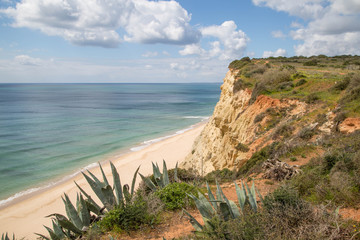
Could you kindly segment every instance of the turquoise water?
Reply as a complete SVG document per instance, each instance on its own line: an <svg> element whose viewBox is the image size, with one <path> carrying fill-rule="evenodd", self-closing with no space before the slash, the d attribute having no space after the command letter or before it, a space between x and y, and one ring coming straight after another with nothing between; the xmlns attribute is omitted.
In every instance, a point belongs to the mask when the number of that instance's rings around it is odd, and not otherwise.
<svg viewBox="0 0 360 240"><path fill-rule="evenodd" d="M167 136L179 133L211 115L220 93L220 83L215 84L0 84L0 205L10 201L15 197L31 192L48 184L59 180L67 175L72 174L80 169L129 149L136 151Z"/></svg>

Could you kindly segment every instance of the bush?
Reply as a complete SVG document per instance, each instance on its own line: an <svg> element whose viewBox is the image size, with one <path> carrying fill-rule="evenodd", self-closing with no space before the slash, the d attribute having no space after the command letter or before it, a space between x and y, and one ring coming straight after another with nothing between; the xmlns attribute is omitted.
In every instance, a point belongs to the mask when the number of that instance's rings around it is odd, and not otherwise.
<svg viewBox="0 0 360 240"><path fill-rule="evenodd" d="M174 210L184 208L191 206L194 206L194 204L190 197L186 194L188 193L197 196L198 188L196 188L196 187L183 182L179 183L175 182L168 185L164 188L160 189L155 192L155 195L159 197L161 201L165 204L166 209L170 210Z"/></svg>
<svg viewBox="0 0 360 240"><path fill-rule="evenodd" d="M235 172L228 169L229 168L225 168L221 170L216 170L209 173L204 177L204 181L208 182L209 183L215 183L217 179L217 181L222 183L224 182L228 182L232 181L236 179L236 174Z"/></svg>
<svg viewBox="0 0 360 240"><path fill-rule="evenodd" d="M304 79L300 79L295 85L296 87L301 86L307 83L308 82Z"/></svg>
<svg viewBox="0 0 360 240"><path fill-rule="evenodd" d="M147 224L151 222L156 216L148 214L147 209L147 204L143 199L139 198L133 202L122 207L117 207L105 214L105 216L99 223L99 225L103 231L109 231L113 230L120 231L124 230L127 231L139 229L142 224Z"/></svg>
<svg viewBox="0 0 360 240"><path fill-rule="evenodd" d="M228 67L230 69L240 69L246 65L250 63L251 63L251 59L248 57L244 57L240 60L235 60L230 63Z"/></svg>
<svg viewBox="0 0 360 240"><path fill-rule="evenodd" d="M285 138L287 138L291 136L294 130L294 127L288 124L284 124L282 125L277 128L276 129L273 134L273 137L271 138L275 139L279 138L281 136Z"/></svg>
<svg viewBox="0 0 360 240"><path fill-rule="evenodd" d="M338 92L338 91L342 91L346 89L348 86L350 82L350 77L348 76L346 77L342 80L336 83L330 90Z"/></svg>
<svg viewBox="0 0 360 240"><path fill-rule="evenodd" d="M305 102L309 104L312 104L316 102L320 99L318 95L316 93L312 93L310 94L305 98Z"/></svg>
<svg viewBox="0 0 360 240"><path fill-rule="evenodd" d="M256 115L254 119L254 123L256 123L261 122L266 115L265 112L261 112L260 114Z"/></svg>
<svg viewBox="0 0 360 240"><path fill-rule="evenodd" d="M312 60L307 61L303 63L303 66L317 66L318 65L318 61L316 59L312 59Z"/></svg>
<svg viewBox="0 0 360 240"><path fill-rule="evenodd" d="M300 138L304 140L309 140L315 135L315 131L317 130L308 128L304 127L306 128L303 128L299 131L298 136Z"/></svg>
<svg viewBox="0 0 360 240"><path fill-rule="evenodd" d="M248 152L249 151L249 147L246 145L241 143L237 143L239 144L235 147L238 151L244 152Z"/></svg>

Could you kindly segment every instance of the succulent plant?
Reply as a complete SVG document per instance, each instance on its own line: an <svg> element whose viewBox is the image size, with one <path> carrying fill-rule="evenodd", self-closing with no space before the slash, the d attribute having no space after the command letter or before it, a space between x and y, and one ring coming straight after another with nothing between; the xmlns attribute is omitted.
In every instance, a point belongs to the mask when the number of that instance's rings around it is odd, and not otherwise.
<svg viewBox="0 0 360 240"><path fill-rule="evenodd" d="M166 162L163 159L163 173L161 173L159 167L157 163L156 164L152 163L153 170L153 174L155 181L153 182L149 177L145 177L141 174L139 173L140 176L148 188L156 192L157 188L163 188L170 183ZM177 172L177 165L179 164L176 164L176 166L174 170L174 180L177 181L178 181Z"/></svg>
<svg viewBox="0 0 360 240"><path fill-rule="evenodd" d="M8 234L9 233L3 233L1 239L2 240L11 240L11 239ZM15 240L16 239L14 233L12 239Z"/></svg>
<svg viewBox="0 0 360 240"><path fill-rule="evenodd" d="M244 207L247 202L253 211L257 212L256 191L254 183L251 188L251 190L245 181L245 184L242 181L242 187L240 187L235 182L235 186L238 200L240 207L240 211L236 204L232 201L228 199L223 192L218 182L216 182L216 190L215 197L213 194L208 183L207 182L207 187L209 200L206 199L204 195L199 192L198 194L198 198L191 194L187 194L195 201L196 206L200 212L205 224L205 226L210 227L209 222L213 217L218 217L225 221L232 219L240 218L241 211L243 213ZM185 210L183 210L186 215L188 215L193 226L197 231L201 231L205 227L199 223L192 215ZM262 202L262 196L258 193L259 196Z"/></svg>
<svg viewBox="0 0 360 240"><path fill-rule="evenodd" d="M86 192L75 182L76 186L80 189L81 193L77 195L77 199L76 208L65 193L63 198L62 196L65 207L67 218L63 215L55 213L48 216L52 218L52 229L45 226L50 236L50 238L40 234L36 234L45 239L51 239L55 240L67 238L70 239L76 239L89 229L90 224L100 219L103 214L104 210L109 211L118 206L121 207L130 202L133 196L135 187L136 177L140 168L139 166L135 173L132 182L131 189L126 185L122 186L121 184L120 177L114 165L110 161L113 179L113 187L110 186L100 163L99 164L103 179L102 183L95 175L88 171L88 175L82 173L91 188L104 206L100 207L91 197L87 192ZM92 211L94 215L90 215ZM82 196L84 195L86 199Z"/></svg>

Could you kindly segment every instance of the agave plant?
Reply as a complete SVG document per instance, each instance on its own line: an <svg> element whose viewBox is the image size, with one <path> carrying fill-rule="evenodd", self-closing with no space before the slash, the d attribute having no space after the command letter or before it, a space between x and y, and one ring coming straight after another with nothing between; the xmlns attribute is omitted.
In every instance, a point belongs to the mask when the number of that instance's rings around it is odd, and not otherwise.
<svg viewBox="0 0 360 240"><path fill-rule="evenodd" d="M2 240L11 240L11 239L8 235L8 233L3 234L5 233L3 233L1 239ZM12 239L15 240L15 236L13 233Z"/></svg>
<svg viewBox="0 0 360 240"><path fill-rule="evenodd" d="M82 173L91 188L104 206L100 207L91 197L87 192L86 192L75 182L76 186L80 189L81 193L77 195L77 199L76 208L65 193L63 198L62 196L65 207L67 217L57 213L46 216L52 218L52 229L45 226L50 236L50 238L40 234L36 234L46 239L52 239L54 240L67 238L70 239L74 239L80 236L87 231L90 225L101 218L105 210L109 211L118 206L121 207L130 202L133 196L135 187L136 177L140 168L139 166L135 173L132 182L131 189L126 185L122 186L121 184L120 177L114 165L110 162L113 178L113 187L110 186L102 167L100 163L99 164L103 179L102 183L95 175L88 171L88 175ZM92 211L94 215L90 215ZM85 200L83 194L86 198Z"/></svg>
<svg viewBox="0 0 360 240"><path fill-rule="evenodd" d="M257 191L253 182L251 190L245 181L245 184L242 181L242 187L239 187L235 181L235 186L240 209L237 206L233 201L227 199L220 186L216 181L216 188L217 186L215 197L213 194L208 183L207 182L207 187L209 200L207 200L205 196L199 192L198 194L198 198L191 194L187 194L195 201L196 206L200 212L204 221L205 226L212 227L208 224L213 217L219 217L225 221L227 221L230 219L234 219L239 218L244 211L245 204L248 203L253 211L256 212L258 208L256 198L256 193ZM190 221L195 229L198 231L203 231L204 226L199 223L194 217L185 210L183 210L185 214L190 217ZM263 199L259 192L257 192L262 202ZM245 185L247 190L245 190Z"/></svg>
<svg viewBox="0 0 360 240"><path fill-rule="evenodd" d="M157 163L156 164L152 163L153 170L153 174L155 181L153 182L149 177L145 177L141 174L139 172L139 174L146 185L148 187L152 190L155 191L159 188L163 188L170 183L168 172L165 160L163 160L163 173L161 173L159 167ZM174 180L177 181L178 181L177 172L177 165L179 164L176 164L176 166L174 170Z"/></svg>
<svg viewBox="0 0 360 240"><path fill-rule="evenodd" d="M113 187L110 186L100 163L99 164L103 179L102 183L95 175L88 171L89 176L84 173L82 173L86 180L89 184L92 189L104 206L104 208L108 211L112 210L115 206L122 206L133 197L134 193L136 179L140 166L136 169L132 182L131 189L126 185L122 187L119 175L114 165L110 162L113 178ZM102 210L83 189L79 185L75 183L83 194L87 197L87 200L91 203L100 211Z"/></svg>

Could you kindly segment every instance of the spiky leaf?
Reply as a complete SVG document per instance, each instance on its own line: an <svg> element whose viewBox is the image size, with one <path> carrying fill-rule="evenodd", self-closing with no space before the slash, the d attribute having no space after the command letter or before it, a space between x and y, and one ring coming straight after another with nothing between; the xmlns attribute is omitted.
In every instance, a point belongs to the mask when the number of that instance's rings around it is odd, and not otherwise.
<svg viewBox="0 0 360 240"><path fill-rule="evenodd" d="M153 191L157 191L155 190L157 189L155 185L149 178L145 177L141 174L139 173L140 176L144 182L147 186L148 187Z"/></svg>
<svg viewBox="0 0 360 240"><path fill-rule="evenodd" d="M250 190L250 189L247 183L245 181L246 190L247 188L249 202L251 207L254 212L257 212L257 205L256 198L256 194L257 193L253 194L254 190ZM253 186L254 188L254 185Z"/></svg>
<svg viewBox="0 0 360 240"><path fill-rule="evenodd" d="M124 203L124 201L122 189L120 178L120 177L115 166L114 166L112 162L110 162L113 178L115 193L116 197L116 201L118 205L123 205Z"/></svg>
<svg viewBox="0 0 360 240"><path fill-rule="evenodd" d="M61 240L61 238L55 234L53 230L46 226L44 226L48 232L50 236L51 239L54 240Z"/></svg>
<svg viewBox="0 0 360 240"><path fill-rule="evenodd" d="M90 224L90 214L86 203L81 194L80 195L80 199L79 210L78 208L80 219L82 220L83 226L89 226Z"/></svg>
<svg viewBox="0 0 360 240"><path fill-rule="evenodd" d="M162 175L163 184L164 186L168 185L170 181L169 180L168 172L165 160L163 160L163 177Z"/></svg>
<svg viewBox="0 0 360 240"><path fill-rule="evenodd" d="M60 226L53 220L52 219L53 230L56 236L58 236L60 239L65 238L65 235Z"/></svg>
<svg viewBox="0 0 360 240"><path fill-rule="evenodd" d="M183 208L184 213L190 217L190 222L197 232L198 231L202 231L203 227L193 216L184 209Z"/></svg>
<svg viewBox="0 0 360 240"><path fill-rule="evenodd" d="M108 181L102 167L100 163L98 163L103 177L104 183L106 186L109 185Z"/></svg>
<svg viewBox="0 0 360 240"><path fill-rule="evenodd" d="M235 183L235 187L238 200L241 210L244 211L244 207L246 200L246 192L244 188L240 188L236 182Z"/></svg>
<svg viewBox="0 0 360 240"><path fill-rule="evenodd" d="M208 195L210 202L215 210L216 212L217 210L217 205L216 200L214 196L208 183L209 182L206 182L208 193Z"/></svg>
<svg viewBox="0 0 360 240"><path fill-rule="evenodd" d="M133 195L134 193L135 185L138 172L140 168L140 165L135 172L133 178L131 188L131 199Z"/></svg>
<svg viewBox="0 0 360 240"><path fill-rule="evenodd" d="M198 195L199 195L199 199L194 196L195 195L189 194L188 194L195 202L196 206L198 209L203 218L210 219L213 217L214 211L210 204L203 195L199 192ZM201 201L200 199L201 197Z"/></svg>
<svg viewBox="0 0 360 240"><path fill-rule="evenodd" d="M100 211L101 207L91 198L91 196L86 193L76 182L74 182L76 186L77 186L87 199L88 207L89 207L89 204L93 205L92 206L91 208L88 208L93 212L98 215L102 213Z"/></svg>
<svg viewBox="0 0 360 240"><path fill-rule="evenodd" d="M88 176L86 174L82 173L88 183L96 195L102 203L106 206L108 205L106 198L103 193L101 189L102 186L97 184L97 183Z"/></svg>
<svg viewBox="0 0 360 240"><path fill-rule="evenodd" d="M66 212L68 216L71 221L78 229L82 229L84 226L84 225L81 220L75 208L68 197L67 194L64 194L65 200L63 199L65 206Z"/></svg>
<svg viewBox="0 0 360 240"><path fill-rule="evenodd" d="M174 180L175 182L179 182L177 168L178 170L178 163L177 161L174 171Z"/></svg>

